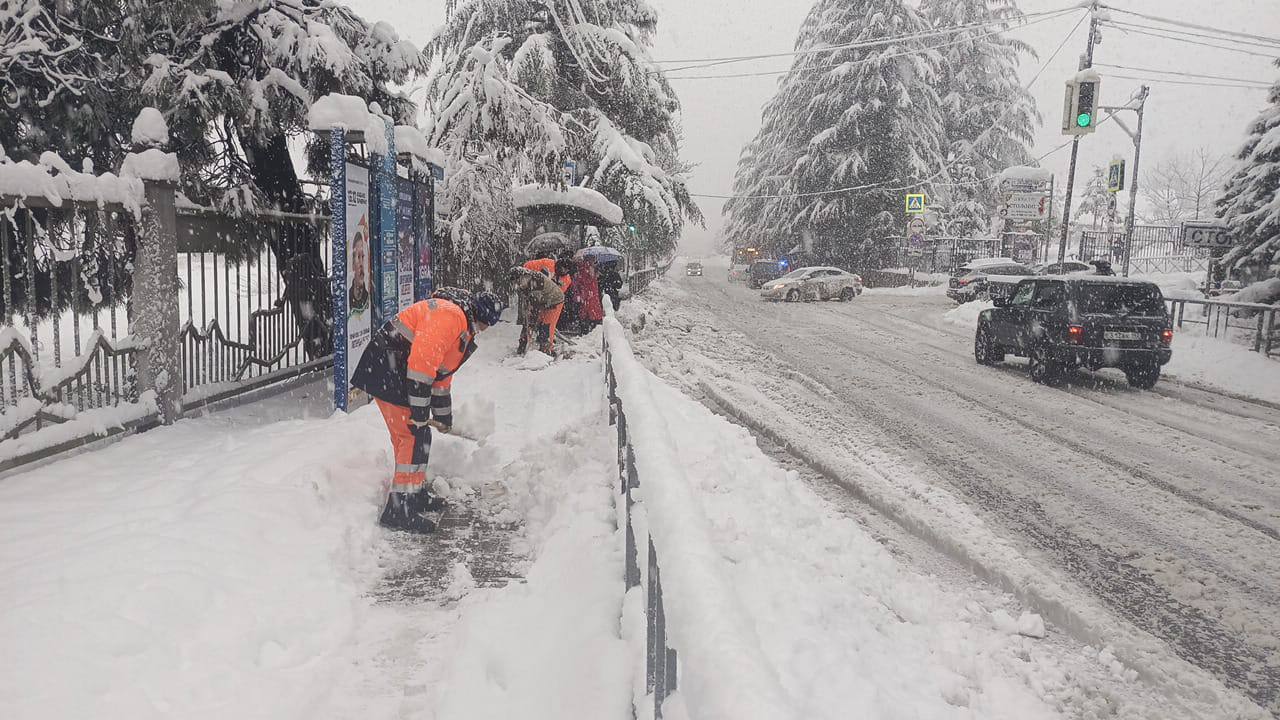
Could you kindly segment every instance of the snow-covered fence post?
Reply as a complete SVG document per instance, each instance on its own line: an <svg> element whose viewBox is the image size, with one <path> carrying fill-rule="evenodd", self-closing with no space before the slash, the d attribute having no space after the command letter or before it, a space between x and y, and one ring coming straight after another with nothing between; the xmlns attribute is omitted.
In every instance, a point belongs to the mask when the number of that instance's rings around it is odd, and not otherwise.
<svg viewBox="0 0 1280 720"><path fill-rule="evenodd" d="M158 149L168 143L168 130L159 112L151 108L144 108L133 125L133 139L136 151L125 158L122 175L140 178L145 186L133 272L134 325L132 332L141 348L137 362L139 386L143 392L152 391L160 421L164 424L173 424L181 410L182 377L180 360L176 213L175 200L179 169L176 155Z"/></svg>

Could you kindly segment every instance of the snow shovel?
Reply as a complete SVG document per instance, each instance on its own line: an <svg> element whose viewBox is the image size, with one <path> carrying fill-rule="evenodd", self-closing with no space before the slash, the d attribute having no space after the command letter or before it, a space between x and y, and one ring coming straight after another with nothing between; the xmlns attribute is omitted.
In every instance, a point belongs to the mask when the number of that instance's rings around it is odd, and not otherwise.
<svg viewBox="0 0 1280 720"><path fill-rule="evenodd" d="M478 444L483 443L481 439L458 433L450 427L448 427L433 419L427 421L428 426L444 434L449 435L473 442Z"/></svg>

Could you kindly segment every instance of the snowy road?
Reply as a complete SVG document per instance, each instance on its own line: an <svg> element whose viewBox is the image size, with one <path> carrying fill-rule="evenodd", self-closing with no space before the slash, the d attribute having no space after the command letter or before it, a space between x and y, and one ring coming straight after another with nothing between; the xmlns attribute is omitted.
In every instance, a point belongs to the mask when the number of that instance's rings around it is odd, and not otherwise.
<svg viewBox="0 0 1280 720"><path fill-rule="evenodd" d="M1129 390L1121 376L1081 376L1069 389L1035 386L1016 361L994 369L975 365L967 332L940 320L951 304L943 298L867 294L852 303L770 304L714 271L704 278L675 278L660 285L646 302L652 311L636 345L652 364L690 389L718 387L741 397L752 396L778 420L803 428L808 440L839 454L854 456L890 480L911 477L956 496L1035 564L1083 591L1128 623L1163 640L1178 655L1276 713L1280 700L1280 410L1168 383L1151 394Z"/></svg>

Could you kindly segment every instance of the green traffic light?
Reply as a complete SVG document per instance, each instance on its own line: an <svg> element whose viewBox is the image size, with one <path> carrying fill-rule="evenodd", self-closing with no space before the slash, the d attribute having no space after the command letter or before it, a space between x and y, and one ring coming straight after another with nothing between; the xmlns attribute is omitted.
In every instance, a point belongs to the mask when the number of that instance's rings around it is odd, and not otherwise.
<svg viewBox="0 0 1280 720"><path fill-rule="evenodd" d="M1090 127L1092 124L1092 115L1088 113L1081 113L1076 120L1079 127L1084 128Z"/></svg>

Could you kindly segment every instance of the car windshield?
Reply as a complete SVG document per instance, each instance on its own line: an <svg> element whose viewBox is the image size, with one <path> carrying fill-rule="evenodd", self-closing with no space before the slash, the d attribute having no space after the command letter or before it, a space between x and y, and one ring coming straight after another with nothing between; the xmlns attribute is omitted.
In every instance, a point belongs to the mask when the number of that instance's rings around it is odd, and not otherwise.
<svg viewBox="0 0 1280 720"><path fill-rule="evenodd" d="M1085 314L1160 316L1166 314L1162 295L1157 287L1149 285L1136 285L1096 283L1083 285L1080 293L1081 311Z"/></svg>
<svg viewBox="0 0 1280 720"><path fill-rule="evenodd" d="M807 269L800 269L791 272L779 278L781 280L801 279L806 277L810 274L811 270Z"/></svg>

